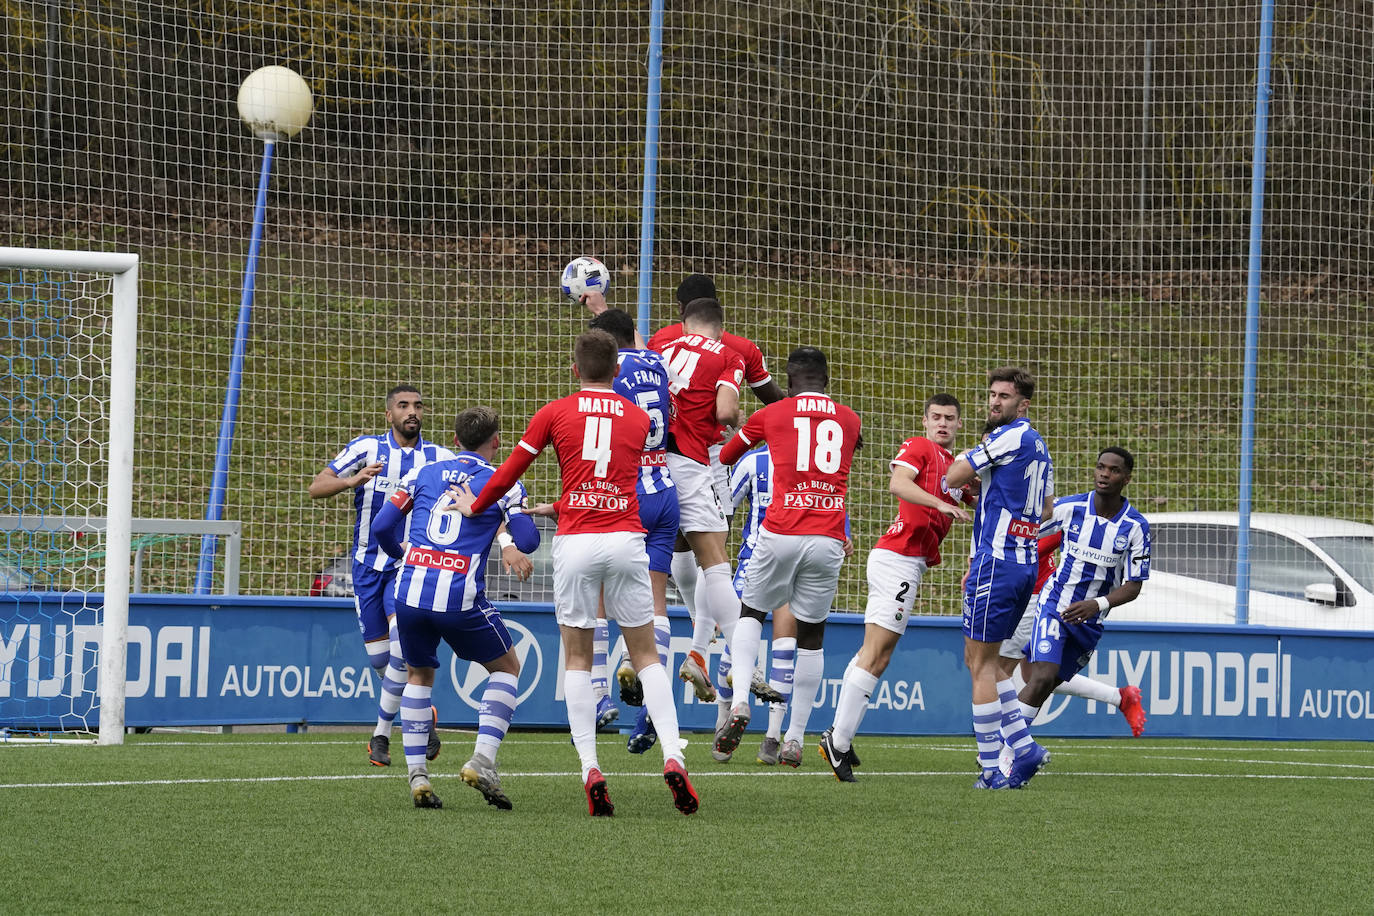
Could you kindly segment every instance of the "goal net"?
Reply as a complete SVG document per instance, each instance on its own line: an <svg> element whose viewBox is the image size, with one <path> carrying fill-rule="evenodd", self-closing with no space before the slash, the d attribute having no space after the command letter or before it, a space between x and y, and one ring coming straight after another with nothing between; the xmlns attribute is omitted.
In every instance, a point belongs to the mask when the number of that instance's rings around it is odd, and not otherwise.
<svg viewBox="0 0 1374 916"><path fill-rule="evenodd" d="M1039 379L1032 415L1052 448L1061 493L1087 491L1098 448L1120 443L1138 459L1128 496L1146 512L1238 512L1257 53L1263 5L1257 0L1134 4L1053 0L930 3L764 0L726 4L666 4L651 325L675 322L674 286L689 271L715 276L730 329L756 340L778 377L790 348L809 343L827 351L834 394L863 416L865 442L850 483L856 556L844 563L837 610L864 610L864 556L895 515L888 464L933 392L954 392L966 410L961 449L981 433L989 367L1024 363ZM265 63L297 69L315 92L315 117L298 137L278 142L224 516L243 521L243 593L300 595L351 541L353 516L346 498L309 501L306 484L353 436L384 430L383 393L398 382L419 385L429 407L425 437L448 442L455 413L478 402L498 408L508 444L542 403L569 391L570 342L587 315L557 295L559 269L575 255L597 255L615 272L610 304L635 310L648 93L649 8L642 0L500 2L204 4L151 0L135 4L13 4L4 122L9 236L30 245L136 246L144 260L142 425L160 435L139 446L137 516L202 518L210 483L261 149L231 104L242 78ZM1369 4L1278 4L1269 126L1253 509L1368 522L1374 512L1374 420L1367 408L1374 371L1369 301L1374 260ZM955 615L968 525L957 523L920 590L920 611ZM555 496L556 468L547 457L526 478L537 502ZM1217 564L1234 574L1235 547L1219 545ZM1181 549L1198 556L1217 546L1192 540Z"/></svg>
<svg viewBox="0 0 1374 916"><path fill-rule="evenodd" d="M123 742L130 552L138 258L134 255L0 248L0 289L8 331L0 381L0 423L5 429L6 450L0 458L0 685L0 725L4 740L53 740L57 735L97 734L100 744ZM100 530L91 531L91 518L101 519Z"/></svg>

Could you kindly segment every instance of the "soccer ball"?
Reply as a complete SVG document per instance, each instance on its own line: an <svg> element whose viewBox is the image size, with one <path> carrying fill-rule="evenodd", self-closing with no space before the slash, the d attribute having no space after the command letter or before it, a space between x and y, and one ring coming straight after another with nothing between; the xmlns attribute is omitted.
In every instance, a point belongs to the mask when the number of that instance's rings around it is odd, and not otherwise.
<svg viewBox="0 0 1374 916"><path fill-rule="evenodd" d="M590 291L596 291L604 294L609 290L610 273L603 263L594 257L579 257L568 263L561 276L561 291L574 302L580 302L583 296Z"/></svg>

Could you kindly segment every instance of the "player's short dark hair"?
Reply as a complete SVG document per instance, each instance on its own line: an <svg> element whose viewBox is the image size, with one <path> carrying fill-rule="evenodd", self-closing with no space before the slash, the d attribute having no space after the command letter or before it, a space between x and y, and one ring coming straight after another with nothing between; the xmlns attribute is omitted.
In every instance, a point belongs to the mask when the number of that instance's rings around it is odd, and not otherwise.
<svg viewBox="0 0 1374 916"><path fill-rule="evenodd" d="M580 378L585 382L598 382L607 383L614 379L618 362L619 348L614 338L604 330L596 329L589 329L578 336L575 343L575 361Z"/></svg>
<svg viewBox="0 0 1374 916"><path fill-rule="evenodd" d="M703 324L716 329L722 329L724 321L724 310L720 303L715 298L697 298L686 304L683 310L683 323Z"/></svg>
<svg viewBox="0 0 1374 916"><path fill-rule="evenodd" d="M1129 474L1133 472L1135 460L1131 452L1120 446L1109 446L1101 450L1098 455L1099 460L1103 454L1113 454L1121 457L1125 466L1126 473Z"/></svg>
<svg viewBox="0 0 1374 916"><path fill-rule="evenodd" d="M827 359L823 352L817 348L809 346L803 346L795 349L790 353L786 364L785 371L789 378L801 377L817 381L823 386L827 385L829 380Z"/></svg>
<svg viewBox="0 0 1374 916"><path fill-rule="evenodd" d="M1027 370L1018 366L1004 366L988 371L988 385L998 382L1008 382L1012 383L1021 397L1030 400L1034 394L1036 384L1033 375Z"/></svg>
<svg viewBox="0 0 1374 916"><path fill-rule="evenodd" d="M389 390L386 395L385 404L389 409L392 404L393 400L396 395L400 393L411 393L420 394L419 389L410 384L398 384Z"/></svg>
<svg viewBox="0 0 1374 916"><path fill-rule="evenodd" d="M717 289L713 280L708 276L701 274L691 274L684 278L679 285L676 292L677 301L684 308L694 300L704 298L717 299Z"/></svg>
<svg viewBox="0 0 1374 916"><path fill-rule="evenodd" d="M924 416L932 406L953 406L957 412L962 416L962 410L959 400L953 395L946 392L942 392L934 395L927 399L923 407L922 414Z"/></svg>
<svg viewBox="0 0 1374 916"><path fill-rule="evenodd" d="M633 346L635 333L635 321L628 313L620 309L607 309L592 319L589 324L589 328L604 330L617 340L621 347Z"/></svg>
<svg viewBox="0 0 1374 916"><path fill-rule="evenodd" d="M487 406L474 406L465 409L458 414L455 423L455 435L462 448L470 450L475 449L488 441L499 432L499 415L495 409Z"/></svg>

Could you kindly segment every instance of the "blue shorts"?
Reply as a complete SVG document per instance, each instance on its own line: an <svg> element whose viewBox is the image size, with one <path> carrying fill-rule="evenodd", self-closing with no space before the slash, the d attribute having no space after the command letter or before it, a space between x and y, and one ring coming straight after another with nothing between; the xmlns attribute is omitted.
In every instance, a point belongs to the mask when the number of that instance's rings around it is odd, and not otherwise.
<svg viewBox="0 0 1374 916"><path fill-rule="evenodd" d="M353 566L353 584L357 617L364 643L389 637L390 626L388 618L395 613L394 585L400 567L379 571L354 561Z"/></svg>
<svg viewBox="0 0 1374 916"><path fill-rule="evenodd" d="M1067 682L1087 665L1102 635L1103 627L1100 618L1096 617L1082 624L1066 624L1058 612L1046 609L1037 612L1032 638L1027 647L1027 653L1031 663L1049 662L1059 665L1058 678L1060 682Z"/></svg>
<svg viewBox="0 0 1374 916"><path fill-rule="evenodd" d="M679 528L680 514L677 490L675 486L659 492L637 494L640 522L646 528L645 545L649 560L649 570L655 572L670 573L673 548Z"/></svg>
<svg viewBox="0 0 1374 916"><path fill-rule="evenodd" d="M965 586L963 600L962 628L964 635L974 640L986 642L1000 642L1013 634L1033 594L1037 571L1037 563L1022 564L979 554L973 558Z"/></svg>
<svg viewBox="0 0 1374 916"><path fill-rule="evenodd" d="M440 668L437 650L441 639L450 646L458 658L480 664L494 660L509 651L514 643L496 607L483 600L474 608L463 611L438 612L412 607L402 602L396 603L396 616L399 642L404 660L411 667Z"/></svg>

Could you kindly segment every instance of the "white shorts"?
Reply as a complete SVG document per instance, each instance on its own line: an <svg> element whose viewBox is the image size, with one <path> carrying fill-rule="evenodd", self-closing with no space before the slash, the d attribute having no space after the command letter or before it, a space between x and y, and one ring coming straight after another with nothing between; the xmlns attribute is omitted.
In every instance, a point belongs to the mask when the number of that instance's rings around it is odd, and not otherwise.
<svg viewBox="0 0 1374 916"><path fill-rule="evenodd" d="M680 515L680 529L684 532L724 532L728 530L728 522L722 508L710 467L669 451L667 455L668 468L678 492Z"/></svg>
<svg viewBox="0 0 1374 916"><path fill-rule="evenodd" d="M927 566L926 558L906 556L886 549L872 549L867 558L867 575L868 595L865 613L865 623L877 625L900 635L905 631L914 606L916 593Z"/></svg>
<svg viewBox="0 0 1374 916"><path fill-rule="evenodd" d="M720 454L723 448L723 443L719 443L708 448L708 454L713 484L717 499L727 520L732 516L735 508L732 498L730 483L730 474L729 469L722 465L719 459Z"/></svg>
<svg viewBox="0 0 1374 916"><path fill-rule="evenodd" d="M625 628L652 624L654 606L643 533L625 532L554 535L552 549L555 611L559 625L585 629L594 628L603 587L607 617Z"/></svg>
<svg viewBox="0 0 1374 916"><path fill-rule="evenodd" d="M1002 641L999 653L1001 657L1020 660L1024 657L1024 650L1032 638L1039 595L1032 596L1025 609L1015 631L1012 636Z"/></svg>
<svg viewBox="0 0 1374 916"><path fill-rule="evenodd" d="M830 612L837 589L839 572L844 556L842 541L823 535L780 535L765 528L761 532L748 568L741 602L754 609L768 612L789 603L795 618L810 623L823 623Z"/></svg>

